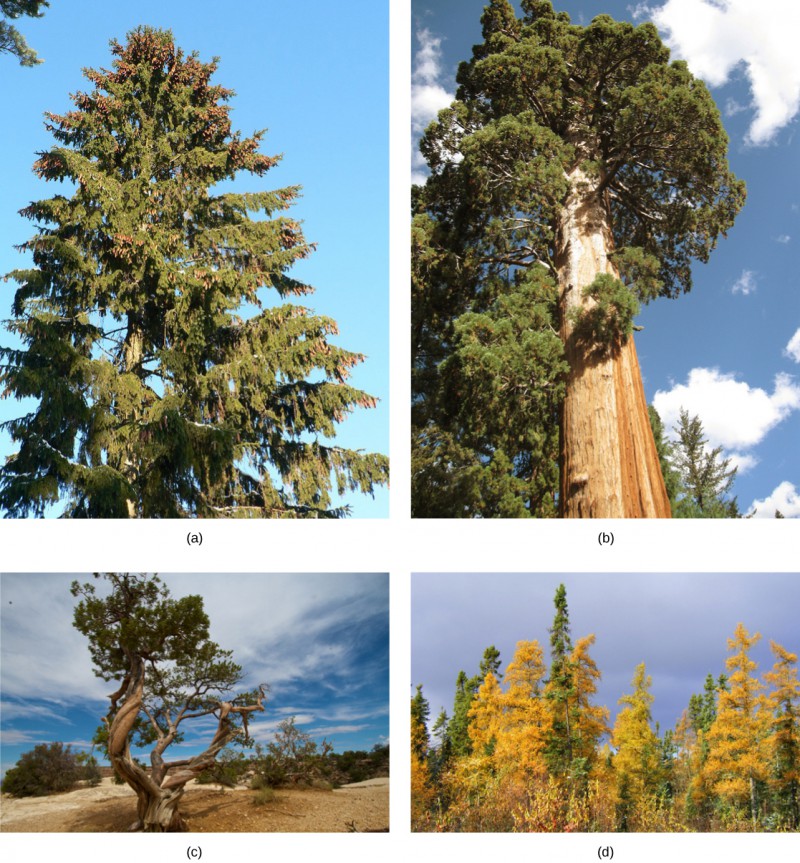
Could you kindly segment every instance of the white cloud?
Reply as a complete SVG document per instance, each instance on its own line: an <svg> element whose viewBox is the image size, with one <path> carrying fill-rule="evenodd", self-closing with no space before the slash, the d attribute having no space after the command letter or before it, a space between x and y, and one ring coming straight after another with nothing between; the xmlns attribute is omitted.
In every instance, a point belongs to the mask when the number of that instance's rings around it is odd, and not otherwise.
<svg viewBox="0 0 800 863"><path fill-rule="evenodd" d="M797 49L798 4L793 0L668 0L661 6L650 10L654 21L666 36L666 41L674 54L687 61L693 73L712 86L721 86L727 82L736 68L742 65L749 82L755 114L747 135L747 142L756 145L767 144L800 110L800 53Z"/></svg>
<svg viewBox="0 0 800 863"><path fill-rule="evenodd" d="M740 293L744 295L748 295L756 291L756 273L751 270L744 270L732 287L732 293L736 294Z"/></svg>
<svg viewBox="0 0 800 863"><path fill-rule="evenodd" d="M768 432L800 407L800 386L787 374L777 374L771 395L761 388L749 386L746 382L736 380L734 375L722 373L717 369L695 368L690 371L687 383L674 385L670 391L659 391L654 395L653 403L669 433L674 436L672 429L678 423L680 408L700 417L709 444L713 447L720 445L726 450L735 452L740 459L747 455L744 451L758 444Z"/></svg>
<svg viewBox="0 0 800 863"><path fill-rule="evenodd" d="M784 351L785 355L793 359L795 363L800 363L800 327L791 338Z"/></svg>
<svg viewBox="0 0 800 863"><path fill-rule="evenodd" d="M750 470L758 464L758 458L752 455L735 452L732 452L726 455L730 458L731 466L737 468L738 474L740 476Z"/></svg>
<svg viewBox="0 0 800 863"><path fill-rule="evenodd" d="M385 577L368 573L306 574L237 574L161 574L174 597L200 593L210 620L210 638L232 652L245 671L244 688L267 682L275 689L297 679L322 681L334 674L346 676L354 673L356 634L389 607ZM102 681L93 674L87 640L71 625L75 600L68 591L71 580L92 581L88 575L34 574L2 574L2 692L8 698L62 700L65 704L88 698L104 705L115 684ZM106 584L97 584L100 596L107 592Z"/></svg>
<svg viewBox="0 0 800 863"><path fill-rule="evenodd" d="M426 163L418 147L418 138L440 110L450 105L456 96L443 85L444 75L441 63L441 38L435 36L426 28L417 31L416 36L419 43L419 48L414 59L414 68L412 72L411 105L412 133L414 137L412 148L412 166L411 183L417 185L422 185L426 182L428 173Z"/></svg>
<svg viewBox="0 0 800 863"><path fill-rule="evenodd" d="M788 518L795 517L800 517L800 494L792 483L785 481L778 485L768 497L762 500L755 500L751 506L750 511L756 518L774 518L776 510L780 511L783 516Z"/></svg>
<svg viewBox="0 0 800 863"><path fill-rule="evenodd" d="M732 98L728 98L725 103L724 108L724 113L726 117L731 117L742 112L747 110L748 105L743 105Z"/></svg>
<svg viewBox="0 0 800 863"><path fill-rule="evenodd" d="M441 38L435 36L427 28L417 31L416 36L420 46L415 56L414 68L412 74L411 99L412 130L417 134L421 134L427 126L436 116L438 111L448 106L454 100L454 95L446 90L441 81L443 74L441 66Z"/></svg>
<svg viewBox="0 0 800 863"><path fill-rule="evenodd" d="M791 240L791 236L786 234L782 234L775 238L775 241L782 244L788 244Z"/></svg>

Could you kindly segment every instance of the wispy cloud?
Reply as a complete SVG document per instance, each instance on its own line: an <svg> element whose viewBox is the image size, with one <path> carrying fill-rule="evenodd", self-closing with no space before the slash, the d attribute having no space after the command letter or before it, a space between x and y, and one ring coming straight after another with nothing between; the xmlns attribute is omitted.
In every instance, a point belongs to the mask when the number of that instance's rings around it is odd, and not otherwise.
<svg viewBox="0 0 800 863"><path fill-rule="evenodd" d="M438 111L448 106L454 100L454 94L447 91L443 85L441 38L433 35L429 29L425 28L416 32L419 48L415 56L414 68L412 72L411 104L412 130L420 135L429 123L436 117Z"/></svg>
<svg viewBox="0 0 800 863"><path fill-rule="evenodd" d="M749 82L755 114L747 134L747 144L760 145L769 143L796 115L800 107L800 54L797 50L797 19L796 0L692 0L669 0L657 7L640 4L635 11L639 18L648 13L666 37L667 44L677 56L687 61L693 73L713 87L728 83L737 68L742 68Z"/></svg>
<svg viewBox="0 0 800 863"><path fill-rule="evenodd" d="M791 240L791 236L787 234L781 234L775 238L775 241L782 244L788 244Z"/></svg>
<svg viewBox="0 0 800 863"><path fill-rule="evenodd" d="M421 185L426 182L425 162L419 151L417 140L429 123L437 116L438 112L449 105L454 99L454 94L446 88L445 75L442 66L441 38L433 35L429 29L423 28L416 31L416 37L419 47L415 55L411 89L411 112L413 144L412 149L412 183Z"/></svg>
<svg viewBox="0 0 800 863"><path fill-rule="evenodd" d="M757 275L754 271L745 269L733 285L731 289L734 294L748 295L756 291L757 287Z"/></svg>
<svg viewBox="0 0 800 863"><path fill-rule="evenodd" d="M792 337L784 350L784 354L790 358L796 363L800 363L800 329L799 327Z"/></svg>

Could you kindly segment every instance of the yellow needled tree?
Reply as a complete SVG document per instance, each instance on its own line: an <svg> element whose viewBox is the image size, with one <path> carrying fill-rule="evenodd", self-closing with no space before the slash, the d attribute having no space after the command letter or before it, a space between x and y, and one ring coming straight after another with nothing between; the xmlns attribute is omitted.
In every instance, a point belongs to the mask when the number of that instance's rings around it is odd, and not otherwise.
<svg viewBox="0 0 800 863"><path fill-rule="evenodd" d="M645 664L641 662L636 668L632 683L634 691L629 695L623 695L618 702L624 706L617 717L612 734L612 747L616 750L614 765L617 778L619 823L622 830L637 829L635 813L657 789L660 777L660 762L657 737L651 727L651 705L654 699L649 690L652 683L651 677L646 675Z"/></svg>
<svg viewBox="0 0 800 863"><path fill-rule="evenodd" d="M796 830L800 827L800 684L797 673L797 654L791 653L771 640L770 645L776 660L772 671L764 673L764 680L773 687L765 701L768 712L770 732L768 740L772 769L770 784L774 797L774 803L781 820L781 825L787 829Z"/></svg>
<svg viewBox="0 0 800 863"><path fill-rule="evenodd" d="M759 633L749 634L741 621L736 627L734 639L728 639L728 649L734 653L726 661L728 689L720 691L717 715L706 736L709 750L703 773L720 802L740 811L748 809L752 825L756 827L759 804L757 787L766 777L765 740L768 726L766 713L762 708L762 684L751 674L758 666L749 656L751 650L761 637Z"/></svg>

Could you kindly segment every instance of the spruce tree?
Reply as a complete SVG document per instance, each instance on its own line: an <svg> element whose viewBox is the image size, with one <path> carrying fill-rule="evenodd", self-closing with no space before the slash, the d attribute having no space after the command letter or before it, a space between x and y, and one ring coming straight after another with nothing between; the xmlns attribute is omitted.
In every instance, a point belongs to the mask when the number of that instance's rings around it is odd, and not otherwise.
<svg viewBox="0 0 800 863"><path fill-rule="evenodd" d="M555 592L554 603L556 611L550 633L551 663L549 676L544 691L545 698L550 702L551 724L548 734L545 756L552 774L561 777L569 776L576 753L577 735L576 689L573 663L571 659L573 648L570 635L569 616L565 586L561 583Z"/></svg>
<svg viewBox="0 0 800 863"><path fill-rule="evenodd" d="M458 70L456 99L428 128L420 145L431 175L413 194L412 299L414 515L461 516L669 517L670 509L649 420L631 329L640 304L658 297L674 297L691 288L691 261L706 260L744 202L744 185L727 169L727 137L711 95L681 61L672 62L652 23L635 26L600 14L586 27L574 25L547 0L522 0L520 18L508 0L491 0L482 14L482 40Z"/></svg>
<svg viewBox="0 0 800 863"><path fill-rule="evenodd" d="M389 478L387 457L330 445L337 424L357 407L374 407L376 399L345 382L362 356L329 343L337 323L289 300L313 290L288 274L293 264L313 252L297 221L285 213L299 194L299 186L252 192L215 190L244 172L262 178L280 159L260 153L263 130L246 137L231 129L229 101L234 92L210 81L218 65L176 48L171 32L141 27L129 33L125 45L112 40L113 69L85 69L91 90L73 94L74 110L45 116L57 145L40 154L33 168L41 179L67 184L63 192L31 204L20 212L36 224L36 234L20 248L32 254L33 266L9 274L19 283L8 328L22 340L21 349L2 348L4 394L37 399L35 410L3 424L19 447L0 470L0 505L10 516L43 515L50 504L64 503L64 515L74 517L333 517L347 514L349 506L334 506L331 490L370 493ZM277 304L265 304L265 290L272 289Z"/></svg>

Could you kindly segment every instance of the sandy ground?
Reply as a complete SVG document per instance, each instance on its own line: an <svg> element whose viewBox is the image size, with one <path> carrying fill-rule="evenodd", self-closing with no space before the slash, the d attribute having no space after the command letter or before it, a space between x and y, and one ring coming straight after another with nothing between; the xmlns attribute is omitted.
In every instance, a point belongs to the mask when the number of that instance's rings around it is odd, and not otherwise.
<svg viewBox="0 0 800 863"><path fill-rule="evenodd" d="M311 789L279 789L270 803L256 805L257 792L246 789L222 789L215 786L189 784L179 808L192 832L360 832L387 830L389 823L389 778L368 780L331 791ZM106 779L99 786L46 797L16 799L4 794L0 803L0 830L7 832L125 832L135 819L135 794L126 786L119 786Z"/></svg>

